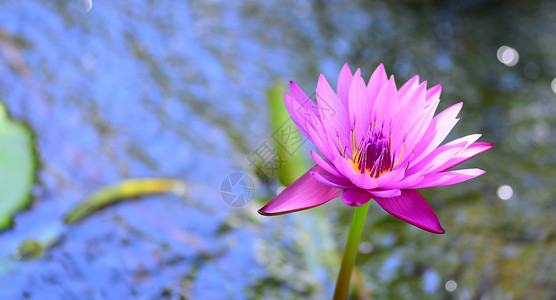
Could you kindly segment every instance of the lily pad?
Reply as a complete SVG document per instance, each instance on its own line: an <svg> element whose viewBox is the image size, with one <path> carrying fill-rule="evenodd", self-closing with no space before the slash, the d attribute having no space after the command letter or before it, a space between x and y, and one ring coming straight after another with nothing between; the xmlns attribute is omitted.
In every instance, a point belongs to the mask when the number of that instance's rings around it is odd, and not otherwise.
<svg viewBox="0 0 556 300"><path fill-rule="evenodd" d="M32 134L28 127L21 123L15 122L8 117L5 107L0 102L0 231L10 226L13 214L24 208L31 199L30 193L34 179L34 175L37 164L35 158L33 148L33 139Z"/></svg>

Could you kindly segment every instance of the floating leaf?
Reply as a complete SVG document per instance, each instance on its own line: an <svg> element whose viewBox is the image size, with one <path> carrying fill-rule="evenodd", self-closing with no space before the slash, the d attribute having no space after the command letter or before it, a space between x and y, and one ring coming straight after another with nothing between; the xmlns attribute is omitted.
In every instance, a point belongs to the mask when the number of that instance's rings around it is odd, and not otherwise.
<svg viewBox="0 0 556 300"><path fill-rule="evenodd" d="M65 224L72 224L79 221L98 210L107 206L128 198L143 196L151 194L166 193L184 194L186 190L186 184L181 181L169 179L148 178L142 179L132 179L124 180L115 185L106 187L99 190L88 198L88 200L80 204L65 215L64 220Z"/></svg>
<svg viewBox="0 0 556 300"><path fill-rule="evenodd" d="M10 225L12 215L25 207L28 203L30 199L30 193L34 179L34 174L37 164L34 156L33 145L33 140L31 131L23 124L10 120L3 105L0 102L0 230L4 229Z"/></svg>
<svg viewBox="0 0 556 300"><path fill-rule="evenodd" d="M16 257L19 259L28 259L35 258L39 256L43 253L43 247L40 243L40 242L34 239L25 239L20 245L16 253Z"/></svg>

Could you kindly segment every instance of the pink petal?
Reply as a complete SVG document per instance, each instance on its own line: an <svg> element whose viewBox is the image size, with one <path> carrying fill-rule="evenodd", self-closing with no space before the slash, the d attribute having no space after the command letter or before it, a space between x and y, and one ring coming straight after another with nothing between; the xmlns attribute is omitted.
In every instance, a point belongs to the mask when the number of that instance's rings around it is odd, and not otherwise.
<svg viewBox="0 0 556 300"><path fill-rule="evenodd" d="M467 148L461 151L452 158L445 163L438 167L439 168L430 171L434 172L439 172L444 171L466 161L471 158L492 148L493 144L486 143L480 142L475 142Z"/></svg>
<svg viewBox="0 0 556 300"><path fill-rule="evenodd" d="M335 167L321 157L313 150L311 150L310 153L315 162L322 168L327 172L334 176L339 177L346 177L339 173L338 171Z"/></svg>
<svg viewBox="0 0 556 300"><path fill-rule="evenodd" d="M472 134L452 141L445 144L437 148L424 158L416 164L411 166L406 173L406 174L410 175L418 173L422 173L423 174L427 173L434 172L434 170L438 170L453 158L457 156L460 152L470 146L474 142L482 135L478 134Z"/></svg>
<svg viewBox="0 0 556 300"><path fill-rule="evenodd" d="M377 187L378 185L376 181L368 174L364 173L360 174L356 174L356 175L349 178L351 182L361 189L373 189Z"/></svg>
<svg viewBox="0 0 556 300"><path fill-rule="evenodd" d="M319 116L319 112L317 106L310 97L307 96L303 91L295 82L291 81L290 82L290 93L292 97L296 100L299 105L312 112L316 115Z"/></svg>
<svg viewBox="0 0 556 300"><path fill-rule="evenodd" d="M348 136L349 132L349 119L347 111L329 84L325 77L321 74L318 81L316 92L317 102L323 126L331 139L336 140L339 136L342 140Z"/></svg>
<svg viewBox="0 0 556 300"><path fill-rule="evenodd" d="M358 174L355 170L353 166L348 162L346 158L342 157L338 157L334 159L333 163L334 165L341 174L348 178L352 178Z"/></svg>
<svg viewBox="0 0 556 300"><path fill-rule="evenodd" d="M374 103L378 95L388 80L388 78L384 68L383 64L380 64L375 70L372 75L369 81L367 86L367 90L371 104Z"/></svg>
<svg viewBox="0 0 556 300"><path fill-rule="evenodd" d="M427 102L430 102L434 100L439 100L442 88L441 85L437 85L427 90L426 96Z"/></svg>
<svg viewBox="0 0 556 300"><path fill-rule="evenodd" d="M341 70L338 80L337 89L337 93L338 97L343 104L346 109L348 108L349 98L348 99L349 91L353 75L347 63L346 63Z"/></svg>
<svg viewBox="0 0 556 300"><path fill-rule="evenodd" d="M259 213L263 215L275 215L288 213L306 209L321 205L335 198L339 197L341 193L341 189L333 188L322 184L314 179L310 174L312 172L318 172L323 174L327 174L319 166L315 166L299 178L265 206L259 210Z"/></svg>
<svg viewBox="0 0 556 300"><path fill-rule="evenodd" d="M320 132L317 133L313 127L308 124L306 124L305 128L306 128L308 136L308 137L313 143L324 157L330 161L331 161L336 157L334 153L337 150L334 148L329 146L327 142L323 141L323 137L325 140L327 137L326 133Z"/></svg>
<svg viewBox="0 0 556 300"><path fill-rule="evenodd" d="M484 170L474 168L472 169L465 169L452 171L448 171L439 173L425 175L421 182L413 186L413 188L423 188L436 187L450 185L460 183L468 180L482 175L486 173Z"/></svg>
<svg viewBox="0 0 556 300"><path fill-rule="evenodd" d="M395 115L393 111L396 107L399 107L398 98L398 93L394 78L393 75L384 86L374 103L372 110L373 117L373 121L377 121L377 126L382 127L387 127L387 131L389 131L389 126L393 123L391 118Z"/></svg>
<svg viewBox="0 0 556 300"><path fill-rule="evenodd" d="M396 117L396 122L393 123L392 132L394 133L392 137L393 143L393 148L398 155L402 155L401 151L403 142L404 144L405 142L402 160L400 161L405 162L412 154L412 150L415 143L417 142L416 137L420 132L416 132L416 130L424 127L423 123L427 122L428 114L425 114L426 108L425 102L426 94L426 81L417 87L412 94L406 95L404 99L401 99L398 114ZM429 108L432 112L434 114L433 108Z"/></svg>
<svg viewBox="0 0 556 300"><path fill-rule="evenodd" d="M365 190L359 189L349 189L344 191L342 195L342 199L347 205L352 206L360 206L367 203L371 199L371 195Z"/></svg>
<svg viewBox="0 0 556 300"><path fill-rule="evenodd" d="M434 233L442 233L446 232L442 228L436 215L424 198L415 190L403 190L400 196L392 198L384 198L374 197L375 201L385 210L392 215L406 222L415 226Z"/></svg>
<svg viewBox="0 0 556 300"><path fill-rule="evenodd" d="M409 176L404 177L403 179L397 182L391 182L380 187L383 189L406 189L410 188L423 180L424 176L423 174L419 173L418 174L414 174Z"/></svg>
<svg viewBox="0 0 556 300"><path fill-rule="evenodd" d="M300 130L306 137L310 139L310 137L307 132L305 120L301 120L300 113L304 115L303 119L304 118L310 118L311 114L316 120L317 118L315 114L307 111L303 108L289 95L285 94L284 99L286 108L292 119L297 126Z"/></svg>
<svg viewBox="0 0 556 300"><path fill-rule="evenodd" d="M408 128L408 132L406 140L406 145L407 149L412 149L422 140L423 136L427 133L427 129L429 128L435 112L439 102L438 100L425 107L420 117ZM406 157L401 161L404 162Z"/></svg>
<svg viewBox="0 0 556 300"><path fill-rule="evenodd" d="M317 106L312 99L307 96L295 82L290 81L290 90L292 103L290 104L291 110L288 108L289 112L293 119L294 112L297 117L299 123L303 125L307 122L315 128L322 127L321 122L321 118L319 110ZM288 101L286 101L286 106L288 106Z"/></svg>
<svg viewBox="0 0 556 300"><path fill-rule="evenodd" d="M366 132L370 123L370 113L372 109L372 103L368 100L366 85L360 74L361 73L360 69L357 69L350 86L349 93L349 108L350 128L354 128L355 125L357 141L361 140Z"/></svg>
<svg viewBox="0 0 556 300"><path fill-rule="evenodd" d="M311 176L316 180L321 183L328 186L343 189L354 188L354 185L348 180L347 180L332 176L324 175L317 172L310 172Z"/></svg>
<svg viewBox="0 0 556 300"><path fill-rule="evenodd" d="M401 195L401 190L399 189L393 189L391 190L371 190L367 191L370 193L375 197L384 198L388 198L397 197Z"/></svg>
<svg viewBox="0 0 556 300"><path fill-rule="evenodd" d="M405 173L405 169L404 168L401 168L394 170L383 175L375 179L379 188L383 188L383 186L397 182L401 181L404 177Z"/></svg>
<svg viewBox="0 0 556 300"><path fill-rule="evenodd" d="M426 80L422 83L417 82L420 77L416 76L402 86L399 92L400 106L406 109L406 113L416 110L419 114L425 108L426 104L426 93L427 89Z"/></svg>
<svg viewBox="0 0 556 300"><path fill-rule="evenodd" d="M463 103L461 102L446 109L432 119L421 141L415 147L415 156L412 160L414 163L419 161L439 146L456 124L459 119L456 118L462 107Z"/></svg>
<svg viewBox="0 0 556 300"><path fill-rule="evenodd" d="M419 85L419 77L420 76L416 75L415 76L405 83L399 90L399 95L400 99L405 99L407 95L408 96L411 97Z"/></svg>
<svg viewBox="0 0 556 300"><path fill-rule="evenodd" d="M345 158L341 157L337 157L334 161L334 165L341 174L348 178L351 182L357 186L362 189L372 189L377 187L377 182L366 173L361 174L357 173L351 164Z"/></svg>
<svg viewBox="0 0 556 300"><path fill-rule="evenodd" d="M426 82L422 84L419 84L419 76L415 76L404 84L400 89L398 93L399 108L396 113L395 120L397 120L393 123L392 132L399 133L392 137L394 149L398 149L403 141L408 131L412 128L411 126L418 120L426 106L425 95L426 97Z"/></svg>
<svg viewBox="0 0 556 300"><path fill-rule="evenodd" d="M455 126L460 119L455 119L450 122L443 123L439 128L431 132L423 137L420 143L415 146L414 151L414 158L412 158L412 164L417 163L429 154L441 144Z"/></svg>
<svg viewBox="0 0 556 300"><path fill-rule="evenodd" d="M466 136L458 138L449 142L448 142L440 147L438 148L447 147L448 147L456 145L463 145L464 148L467 148L482 136L482 134L471 134Z"/></svg>

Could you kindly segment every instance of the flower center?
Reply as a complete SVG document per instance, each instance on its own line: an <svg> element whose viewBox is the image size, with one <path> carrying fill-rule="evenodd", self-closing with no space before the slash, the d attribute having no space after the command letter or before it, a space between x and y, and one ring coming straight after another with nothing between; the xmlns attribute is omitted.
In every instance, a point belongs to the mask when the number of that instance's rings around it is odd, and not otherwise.
<svg viewBox="0 0 556 300"><path fill-rule="evenodd" d="M392 143L392 139L390 134L386 135L380 130L369 130L364 138L357 144L355 131L351 131L351 158L345 151L343 154L358 173L366 173L375 179L391 171L395 165L391 147Z"/></svg>

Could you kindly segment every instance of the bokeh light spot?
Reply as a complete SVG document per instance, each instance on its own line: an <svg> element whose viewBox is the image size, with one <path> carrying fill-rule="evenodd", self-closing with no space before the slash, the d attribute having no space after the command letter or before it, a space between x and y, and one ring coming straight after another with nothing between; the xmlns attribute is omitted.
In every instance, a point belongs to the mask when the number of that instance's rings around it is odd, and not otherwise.
<svg viewBox="0 0 556 300"><path fill-rule="evenodd" d="M457 287L457 283L455 281L451 280L450 280L446 282L445 287L446 291L451 292L455 291Z"/></svg>
<svg viewBox="0 0 556 300"><path fill-rule="evenodd" d="M519 59L519 55L516 49L512 48L508 46L502 46L498 49L497 54L497 56L498 60L507 66L514 66L518 63Z"/></svg>
<svg viewBox="0 0 556 300"><path fill-rule="evenodd" d="M362 242L359 246L358 248L359 252L363 254L367 254L371 253L373 249L373 245L369 242Z"/></svg>
<svg viewBox="0 0 556 300"><path fill-rule="evenodd" d="M497 196L502 200L508 200L513 197L513 189L508 185L502 185L498 187L497 192Z"/></svg>

